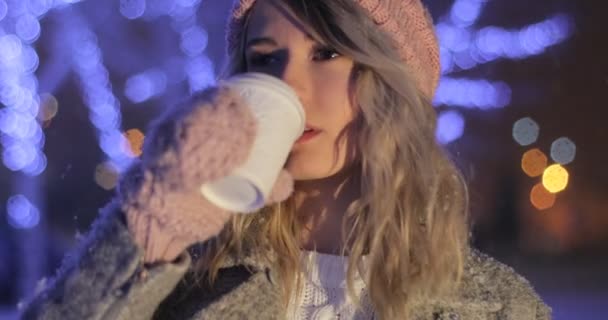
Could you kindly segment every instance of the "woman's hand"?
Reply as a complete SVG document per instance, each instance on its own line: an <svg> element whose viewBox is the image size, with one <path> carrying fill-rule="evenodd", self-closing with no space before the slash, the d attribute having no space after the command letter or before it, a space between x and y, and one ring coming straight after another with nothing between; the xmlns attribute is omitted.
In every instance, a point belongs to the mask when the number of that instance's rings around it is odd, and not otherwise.
<svg viewBox="0 0 608 320"><path fill-rule="evenodd" d="M255 138L257 122L249 108L239 95L227 88L213 88L205 91L188 102L171 110L153 123L145 143L141 161L130 168L121 178L119 186L122 208L125 213L129 229L138 245L144 249L144 262L149 263L173 260L190 245L204 241L218 234L233 214L218 207L204 198L200 191L202 184L225 176L244 163L251 149ZM290 195L293 189L293 180L289 174L283 169L266 204L282 201Z"/></svg>

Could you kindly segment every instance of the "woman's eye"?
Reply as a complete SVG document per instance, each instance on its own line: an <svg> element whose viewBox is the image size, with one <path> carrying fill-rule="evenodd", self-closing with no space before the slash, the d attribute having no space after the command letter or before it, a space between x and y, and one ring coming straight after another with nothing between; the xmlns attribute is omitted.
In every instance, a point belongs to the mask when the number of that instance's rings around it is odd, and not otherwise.
<svg viewBox="0 0 608 320"><path fill-rule="evenodd" d="M316 50L315 51L314 56L314 60L322 60L320 61L330 60L339 57L340 55L337 51L331 48L320 48Z"/></svg>
<svg viewBox="0 0 608 320"><path fill-rule="evenodd" d="M276 60L274 56L267 54L252 54L249 59L249 63L253 66L265 66L272 63Z"/></svg>

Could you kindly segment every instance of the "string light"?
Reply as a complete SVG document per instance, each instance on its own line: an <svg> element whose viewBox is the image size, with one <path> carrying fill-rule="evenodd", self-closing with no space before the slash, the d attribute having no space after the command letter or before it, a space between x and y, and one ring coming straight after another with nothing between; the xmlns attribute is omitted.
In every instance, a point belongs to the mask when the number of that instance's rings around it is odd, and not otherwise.
<svg viewBox="0 0 608 320"><path fill-rule="evenodd" d="M440 54L442 78L433 103L436 107L442 105L461 108L485 110L504 107L510 104L512 92L511 87L502 82L490 82L484 79L469 79L449 77L453 72L472 69L480 65L489 63L501 59L524 59L528 57L544 53L548 48L564 41L570 37L574 28L572 20L569 16L562 14L557 14L543 21L517 29L511 30L494 26L479 28L475 26L479 19L488 0L456 0L451 7L450 12L435 25L440 44ZM447 130L438 124L437 135L442 135Z"/></svg>
<svg viewBox="0 0 608 320"><path fill-rule="evenodd" d="M37 120L40 106L40 98L38 94L38 80L35 75L39 62L38 55L32 46L40 35L40 27L37 17L31 13L24 2L12 1L7 3L3 0L0 4L0 30L5 30L0 37L0 82L2 86L0 92L0 102L7 107L0 110L0 130L3 134L2 144L4 148L2 155L3 164L12 171L20 171L30 176L37 176L45 170L47 163L43 150L45 140L43 132ZM10 16L6 15L10 12Z"/></svg>
<svg viewBox="0 0 608 320"><path fill-rule="evenodd" d="M200 91L216 83L213 63L204 52L207 48L209 36L206 30L198 25L196 13L200 5L200 0L155 1L142 5L143 0L121 0L121 13L129 19L145 18L154 19L163 15L168 15L171 19L172 28L180 35L180 49L184 57L173 57L168 60L162 70L157 68L145 71L130 77L125 84L125 95L134 103L141 103L163 94L167 89L167 85L180 83L183 79L187 79L191 93Z"/></svg>
<svg viewBox="0 0 608 320"><path fill-rule="evenodd" d="M487 110L485 109L501 108L509 104L511 100L511 89L505 82L492 82L485 80L455 79L447 77L443 77L440 82L437 92L437 96L435 103L446 105L457 106L465 108Z"/></svg>
<svg viewBox="0 0 608 320"><path fill-rule="evenodd" d="M90 111L89 118L97 130L100 147L108 159L117 167L120 173L131 164L132 156L128 150L127 143L120 129L121 124L120 101L114 96L109 80L109 73L103 63L101 51L97 43L97 37L82 19L75 14L70 16L72 20L66 28L72 54L72 66L78 76L80 86L83 92L85 102Z"/></svg>

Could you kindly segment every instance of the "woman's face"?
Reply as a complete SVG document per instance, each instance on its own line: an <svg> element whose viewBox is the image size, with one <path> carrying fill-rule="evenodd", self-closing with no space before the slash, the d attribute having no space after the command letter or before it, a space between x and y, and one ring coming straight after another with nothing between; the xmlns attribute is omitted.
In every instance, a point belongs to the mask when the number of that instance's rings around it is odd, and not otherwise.
<svg viewBox="0 0 608 320"><path fill-rule="evenodd" d="M277 0L258 0L252 10L245 41L245 55L247 71L265 73L281 79L293 88L301 101L305 111L307 124L318 129L319 133L307 141L297 143L293 146L285 167L296 180L310 180L328 177L349 166L354 157L348 146L348 140L352 139L350 130L346 130L346 139L342 139L335 160L334 155L335 143L344 128L354 119L355 113L354 104L351 98L354 85L353 67L354 63L352 59L340 55L332 49L317 42L308 35L303 27L303 23L293 16Z"/></svg>

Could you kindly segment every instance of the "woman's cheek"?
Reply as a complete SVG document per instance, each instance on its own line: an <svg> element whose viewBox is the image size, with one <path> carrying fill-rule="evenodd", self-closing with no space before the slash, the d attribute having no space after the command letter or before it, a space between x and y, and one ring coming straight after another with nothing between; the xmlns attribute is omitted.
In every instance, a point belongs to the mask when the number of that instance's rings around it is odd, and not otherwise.
<svg viewBox="0 0 608 320"><path fill-rule="evenodd" d="M306 146L308 148L301 148L291 153L285 165L286 170L291 173L295 180L307 180L324 178L330 176L339 170L343 165L343 155L339 156L334 167L334 158L333 140L325 133L318 137L318 141L310 141L310 145Z"/></svg>

